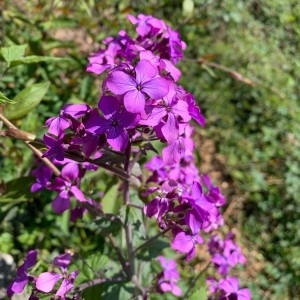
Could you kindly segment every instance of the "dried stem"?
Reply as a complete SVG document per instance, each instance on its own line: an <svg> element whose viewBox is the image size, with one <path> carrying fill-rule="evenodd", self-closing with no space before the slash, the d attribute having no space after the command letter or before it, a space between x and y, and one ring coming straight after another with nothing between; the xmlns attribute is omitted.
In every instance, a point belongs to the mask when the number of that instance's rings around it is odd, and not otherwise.
<svg viewBox="0 0 300 300"><path fill-rule="evenodd" d="M0 114L0 120L10 129L15 133L17 139L17 135L16 132L19 131L21 139L20 137L19 139L24 141L28 148L30 148L35 155L46 165L51 169L56 176L60 176L60 172L58 168L47 158L42 157L43 155L43 153L38 149L29 143L32 141L33 135L29 136L28 134L28 139L27 141L24 135L25 132L20 130L12 123L1 113Z"/></svg>

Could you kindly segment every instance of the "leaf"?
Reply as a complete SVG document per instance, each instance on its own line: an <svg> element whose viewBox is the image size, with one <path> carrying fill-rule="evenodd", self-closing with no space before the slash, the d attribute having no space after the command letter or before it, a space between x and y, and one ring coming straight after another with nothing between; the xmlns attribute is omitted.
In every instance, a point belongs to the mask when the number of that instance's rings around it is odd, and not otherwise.
<svg viewBox="0 0 300 300"><path fill-rule="evenodd" d="M194 7L194 1L192 0L184 0L182 4L182 7L183 15L188 16L189 16L193 15Z"/></svg>
<svg viewBox="0 0 300 300"><path fill-rule="evenodd" d="M34 84L26 88L19 93L13 100L17 104L9 104L6 108L5 113L6 117L10 120L14 120L19 119L26 115L31 111L39 104L46 93L49 87L50 83L48 82L44 82L40 83Z"/></svg>
<svg viewBox="0 0 300 300"><path fill-rule="evenodd" d="M104 214L105 213L113 213L111 214L117 213L119 208L121 204L118 198L118 192L119 184L114 184L116 185L111 186L104 196L101 201Z"/></svg>
<svg viewBox="0 0 300 300"><path fill-rule="evenodd" d="M68 61L69 59L70 58L56 57L47 56L43 56L31 55L33 56L28 56L18 59L11 61L10 67L14 67L19 65L22 64L26 64L44 62L57 62Z"/></svg>
<svg viewBox="0 0 300 300"><path fill-rule="evenodd" d="M200 289L196 291L190 296L189 300L206 300L207 298L207 294L206 289L205 287L201 287Z"/></svg>
<svg viewBox="0 0 300 300"><path fill-rule="evenodd" d="M23 57L25 53L27 46L26 44L22 45L18 45L7 47L3 47L1 48L1 52L2 56L6 62L8 67L9 67L11 62L17 59L19 59Z"/></svg>
<svg viewBox="0 0 300 300"><path fill-rule="evenodd" d="M95 223L97 228L97 231L100 235L115 234L121 230L122 224L121 220L118 218L113 214L107 214L95 220L93 223Z"/></svg>
<svg viewBox="0 0 300 300"><path fill-rule="evenodd" d="M76 20L73 18L61 17L57 17L57 18L47 21L43 23L42 24L43 29L47 31L55 29L69 28L73 28L77 26L78 26L77 20Z"/></svg>
<svg viewBox="0 0 300 300"><path fill-rule="evenodd" d="M0 104L4 104L13 103L13 101L5 96L1 91L0 94Z"/></svg>
<svg viewBox="0 0 300 300"><path fill-rule="evenodd" d="M150 243L138 253L137 257L142 260L145 261L149 261L158 256L162 254L163 249L170 247L170 244L165 241L161 239L158 239Z"/></svg>
<svg viewBox="0 0 300 300"><path fill-rule="evenodd" d="M77 281L80 283L84 282L88 280L92 280L98 276L100 271L103 270L102 274L106 273L104 269L108 264L110 260L108 256L101 254L103 253L95 253L86 258L87 259L83 258L75 263L76 268L80 270L80 272Z"/></svg>
<svg viewBox="0 0 300 300"><path fill-rule="evenodd" d="M21 177L10 181L6 183L5 190L4 194L0 195L0 202L11 202L14 204L18 203L21 201L27 201L31 199L32 199L32 193L30 192L30 188L34 181L32 177ZM4 206L2 206L2 212L4 208Z"/></svg>

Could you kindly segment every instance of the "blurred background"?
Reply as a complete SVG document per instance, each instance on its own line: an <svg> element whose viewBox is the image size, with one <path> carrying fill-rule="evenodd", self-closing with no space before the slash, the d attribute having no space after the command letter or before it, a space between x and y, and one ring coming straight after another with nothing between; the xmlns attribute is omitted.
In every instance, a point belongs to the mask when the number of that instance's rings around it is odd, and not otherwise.
<svg viewBox="0 0 300 300"><path fill-rule="evenodd" d="M68 58L58 63L53 61L20 65L7 70L4 63L0 63L0 91L11 99L22 90L33 83L50 82L49 88L41 103L33 110L14 120L21 129L34 133L41 137L44 132L43 125L46 119L58 113L63 104L85 102L93 105L97 103L102 80L84 72L89 54L98 50L103 39L124 29L133 35L134 29L125 16L129 13L135 15L140 13L161 18L173 28L178 30L186 44L185 59L179 63L183 76L179 82L195 96L207 120L206 129L198 128L195 132L196 154L200 170L210 175L215 183L219 184L228 201L225 213L226 226L232 229L247 258L247 265L240 276L244 285L250 287L254 299L299 299L300 285L300 86L300 2L296 0L144 0L103 1L89 0L66 1L58 0L12 0L0 2L1 47L27 44L26 55L54 56ZM6 138L0 138L0 253L11 253L17 259L21 259L26 251L34 246L45 250L45 257L53 249L66 246L66 237L75 251L78 244L84 245L82 251L92 251L100 242L89 236L88 229L76 228L72 238L63 216L57 217L52 213L47 192L36 197L28 192L32 180L28 177L34 160L31 152L20 142Z"/></svg>

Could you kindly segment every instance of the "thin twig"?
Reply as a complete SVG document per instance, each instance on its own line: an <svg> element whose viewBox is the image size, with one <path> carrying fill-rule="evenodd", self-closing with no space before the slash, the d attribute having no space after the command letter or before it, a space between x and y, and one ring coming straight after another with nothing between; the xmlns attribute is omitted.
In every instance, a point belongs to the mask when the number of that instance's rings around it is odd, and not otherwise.
<svg viewBox="0 0 300 300"><path fill-rule="evenodd" d="M38 149L32 145L30 144L32 137L33 136L28 136L28 140L25 140L24 136L22 139L20 137L20 140L23 140L23 141L41 161L51 169L56 176L60 176L60 172L58 168L47 158L43 157L43 153ZM16 126L12 123L1 113L0 114L0 119L9 129L13 129L15 131L20 131L20 135L21 133L23 134L24 132L19 130Z"/></svg>

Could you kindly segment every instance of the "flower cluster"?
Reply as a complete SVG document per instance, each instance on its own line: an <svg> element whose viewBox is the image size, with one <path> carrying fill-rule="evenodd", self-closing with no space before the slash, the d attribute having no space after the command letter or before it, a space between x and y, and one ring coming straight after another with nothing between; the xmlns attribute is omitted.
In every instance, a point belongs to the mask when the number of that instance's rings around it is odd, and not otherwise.
<svg viewBox="0 0 300 300"><path fill-rule="evenodd" d="M237 244L233 241L234 237L233 233L229 233L224 240L218 235L213 235L210 239L208 243L209 251L211 255L211 261L214 265L216 269L218 274L221 279L217 280L214 278L208 278L207 281L211 295L209 299L227 299L250 300L251 296L249 289L240 289L238 279L235 277L230 277L228 276L231 269L232 268L239 264L245 264L246 260L242 253L240 248L236 245Z"/></svg>
<svg viewBox="0 0 300 300"><path fill-rule="evenodd" d="M70 299L67 295L73 288L75 279L78 275L78 271L74 271L69 273L67 269L71 262L72 258L71 254L67 253L58 256L54 258L53 262L53 266L59 268L59 273L50 272L46 272L42 273L37 277L29 274L28 269L32 268L36 264L37 258L37 250L32 250L28 252L28 253L24 263L17 269L17 275L15 279L9 286L7 290L7 294L10 299L15 293L22 293L25 287L28 283L32 283L34 287L33 287L29 300L39 300L42 293L47 294L53 290L56 297L55 299L63 300ZM55 289L55 286L61 279L62 281L59 287Z"/></svg>
<svg viewBox="0 0 300 300"><path fill-rule="evenodd" d="M32 191L39 191L44 188L58 192L52 203L53 210L59 214L71 208L71 199L76 199L78 204L73 211L73 215L82 216L85 204L96 205L91 199L87 199L80 188L80 182L87 171L102 167L120 166L117 173L122 179L132 175L127 172L125 159L130 160L131 153L143 154L149 150L157 151L151 143L159 140L163 145L162 154L153 156L145 165L150 174L144 187L140 194L148 200L143 210L147 217L156 219L161 229L170 231L172 235L171 248L185 255L188 261L196 255L196 246L205 242L204 234L211 233L224 224L220 209L225 203L225 198L207 175L200 174L195 164L193 153L195 147L192 137L193 131L192 120L204 127L205 120L192 94L177 84L182 72L175 66L182 57L186 45L180 38L179 33L173 30L161 20L140 14L138 17L128 16L129 21L136 26L137 37L133 39L124 30L120 31L117 37L109 37L105 39L103 48L89 58L87 71L97 75L104 74L102 93L96 109L86 104L68 104L63 107L58 117L49 118L46 123L49 132L43 136L47 150L43 155L61 168L60 175L52 179L52 171L41 166L32 173L37 179L32 187ZM243 264L245 259L229 235L223 242L217 235L211 238L209 245L212 261L222 276L227 276L230 268L239 263ZM55 295L63 298L72 288L77 272L68 273L66 269L72 257L66 255L55 260L54 265L60 267L60 273L42 273L36 280L36 289L46 293L52 291L56 283L62 278L62 282ZM182 293L178 285L179 275L174 261L159 256L160 262L164 270L157 278L157 289L161 292L170 292L179 297ZM241 297L247 293L238 289L235 279L227 277L218 282L211 280L209 284L214 287L214 292L226 298Z"/></svg>
<svg viewBox="0 0 300 300"><path fill-rule="evenodd" d="M158 291L163 293L167 292L171 292L173 295L177 296L181 296L182 292L180 288L177 284L179 277L180 277L176 267L176 262L172 259L168 259L163 256L159 256L158 259L163 269L163 270L159 275L158 273L157 284Z"/></svg>
<svg viewBox="0 0 300 300"><path fill-rule="evenodd" d="M208 287L209 285L209 290L212 295L207 299L212 300L227 300L231 299L242 300L250 300L251 298L251 294L249 289L245 288L241 289L240 287L239 289L239 283L237 278L235 277L227 277L218 281L214 279L210 278L207 281Z"/></svg>

